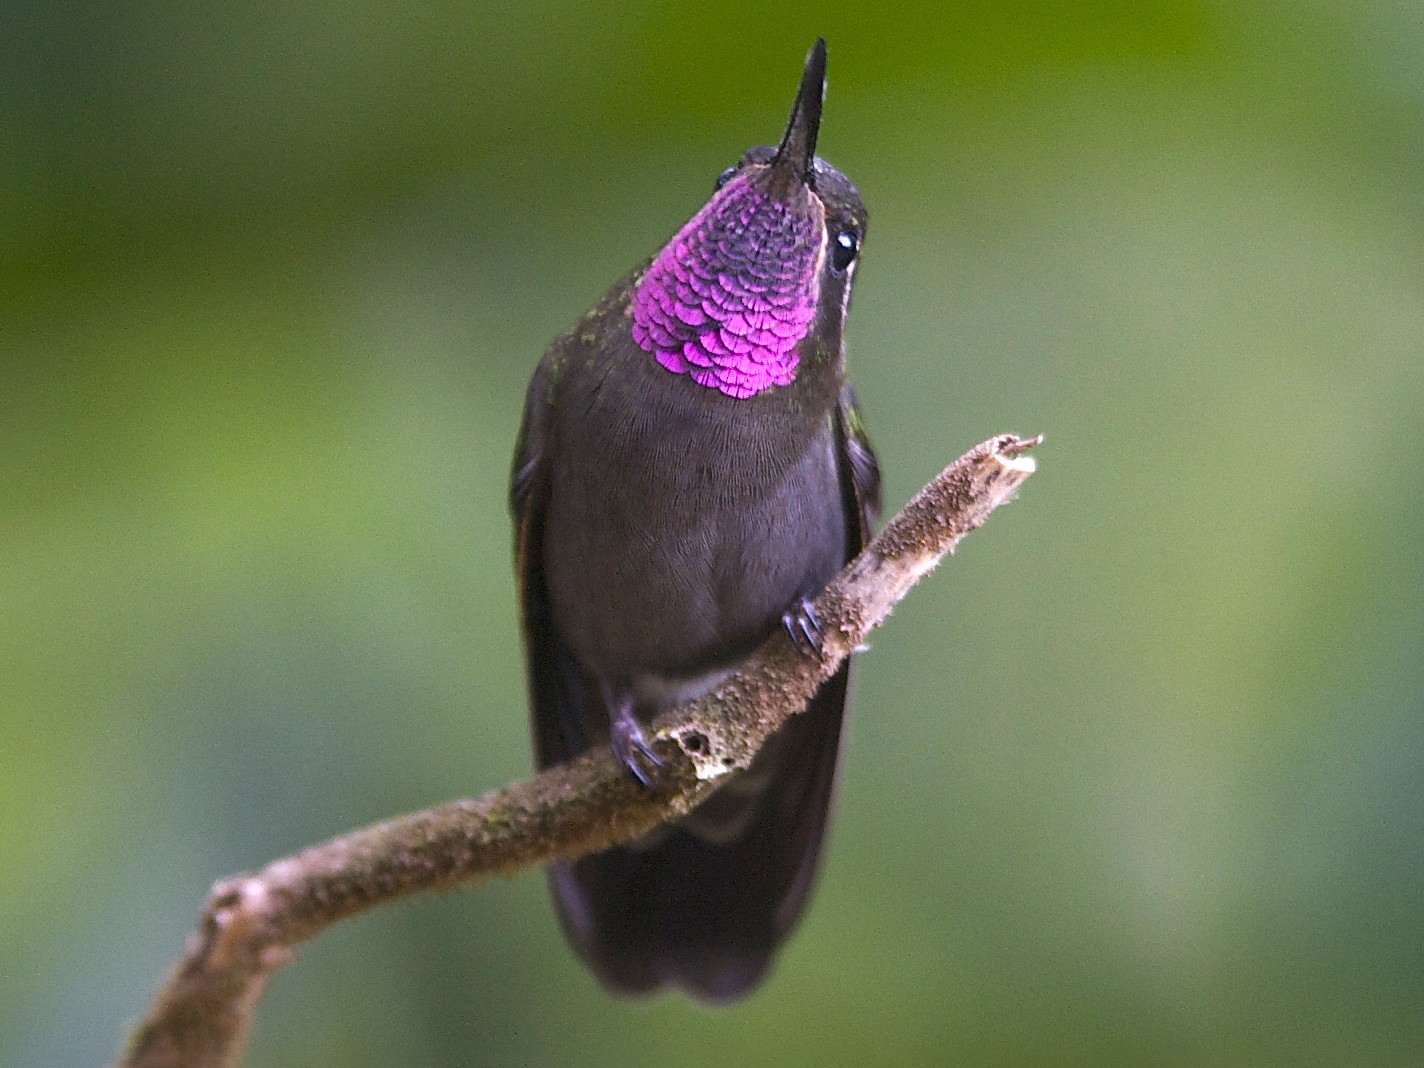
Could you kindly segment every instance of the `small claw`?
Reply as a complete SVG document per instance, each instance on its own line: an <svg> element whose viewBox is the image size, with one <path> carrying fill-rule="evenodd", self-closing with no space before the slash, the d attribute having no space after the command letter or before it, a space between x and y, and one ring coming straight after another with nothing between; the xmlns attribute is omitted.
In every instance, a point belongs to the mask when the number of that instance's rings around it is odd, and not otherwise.
<svg viewBox="0 0 1424 1068"><path fill-rule="evenodd" d="M652 789L655 784L654 770L664 768L664 763L647 740L632 712L628 711L615 715L610 724L610 744L617 759L643 786Z"/></svg>
<svg viewBox="0 0 1424 1068"><path fill-rule="evenodd" d="M782 621L794 645L804 654L810 656L819 656L821 648L821 640L822 629L811 600L803 597L783 615Z"/></svg>

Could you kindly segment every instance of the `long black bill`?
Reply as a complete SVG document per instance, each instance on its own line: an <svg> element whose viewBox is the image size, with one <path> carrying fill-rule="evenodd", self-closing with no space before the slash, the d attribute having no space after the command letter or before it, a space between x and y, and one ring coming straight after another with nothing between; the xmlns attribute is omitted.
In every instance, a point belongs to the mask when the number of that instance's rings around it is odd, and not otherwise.
<svg viewBox="0 0 1424 1068"><path fill-rule="evenodd" d="M774 170L792 174L803 183L810 184L824 97L827 50L824 38L818 38L808 54L798 92L787 127L772 164Z"/></svg>

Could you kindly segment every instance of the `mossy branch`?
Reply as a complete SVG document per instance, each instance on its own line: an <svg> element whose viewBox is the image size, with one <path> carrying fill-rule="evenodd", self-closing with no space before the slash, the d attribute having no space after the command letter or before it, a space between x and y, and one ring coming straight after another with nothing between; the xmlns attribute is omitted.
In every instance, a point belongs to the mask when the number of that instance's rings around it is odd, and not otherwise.
<svg viewBox="0 0 1424 1068"><path fill-rule="evenodd" d="M823 631L819 657L801 652L780 630L712 693L655 720L653 737L665 765L653 790L639 785L603 747L513 786L360 829L214 886L187 948L143 1021L134 1029L118 1065L122 1068L220 1068L240 1061L264 986L277 969L295 958L294 947L340 920L413 894L455 886L584 855L643 834L658 824L686 813L734 771L746 767L769 735L804 706L813 693L889 614L895 603L967 533L982 524L1035 470L1028 451L1041 441L1003 434L972 449L923 488L813 603Z"/></svg>

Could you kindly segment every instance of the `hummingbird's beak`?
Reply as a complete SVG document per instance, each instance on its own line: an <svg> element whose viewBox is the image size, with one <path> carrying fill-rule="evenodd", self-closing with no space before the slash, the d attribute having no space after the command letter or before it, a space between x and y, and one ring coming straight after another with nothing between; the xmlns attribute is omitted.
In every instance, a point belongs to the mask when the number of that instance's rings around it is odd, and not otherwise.
<svg viewBox="0 0 1424 1068"><path fill-rule="evenodd" d="M824 38L818 38L808 54L800 85L787 127L771 165L773 171L805 185L811 185L813 163L824 98L827 50Z"/></svg>

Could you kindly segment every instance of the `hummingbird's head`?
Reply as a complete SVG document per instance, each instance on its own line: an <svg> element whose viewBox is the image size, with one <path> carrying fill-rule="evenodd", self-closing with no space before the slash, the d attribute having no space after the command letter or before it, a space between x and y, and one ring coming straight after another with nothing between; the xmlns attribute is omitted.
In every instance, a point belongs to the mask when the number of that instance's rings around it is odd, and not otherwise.
<svg viewBox="0 0 1424 1068"><path fill-rule="evenodd" d="M837 335L845 319L853 275L867 220L858 192L844 174L814 155L825 88L826 46L820 38L810 51L788 125L779 145L752 148L719 178L712 198L659 253L636 286L632 299L633 338L665 368L732 397L748 397L794 381L800 360L800 344L823 315L833 316Z"/></svg>

